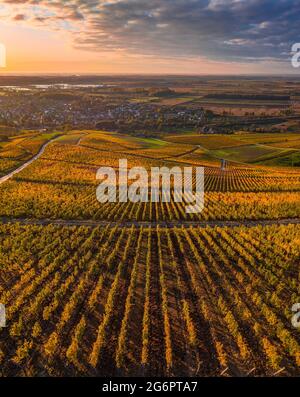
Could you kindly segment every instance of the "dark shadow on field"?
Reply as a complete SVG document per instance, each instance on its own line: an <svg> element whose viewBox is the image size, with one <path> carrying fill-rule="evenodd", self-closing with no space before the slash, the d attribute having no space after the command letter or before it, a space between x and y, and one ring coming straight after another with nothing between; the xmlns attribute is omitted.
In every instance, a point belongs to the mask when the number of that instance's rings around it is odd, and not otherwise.
<svg viewBox="0 0 300 397"><path fill-rule="evenodd" d="M21 182L36 184L45 185L49 184L50 185L56 185L75 186L87 186L91 187L95 186L91 183L87 182L73 181L75 182L69 181L56 181L47 179L43 180L36 180L28 178L25 178L15 177L14 181L23 183Z"/></svg>

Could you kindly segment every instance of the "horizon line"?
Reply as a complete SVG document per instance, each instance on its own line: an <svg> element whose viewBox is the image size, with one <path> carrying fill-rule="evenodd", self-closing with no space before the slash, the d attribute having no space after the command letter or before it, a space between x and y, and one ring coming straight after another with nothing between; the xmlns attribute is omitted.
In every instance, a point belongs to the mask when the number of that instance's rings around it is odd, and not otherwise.
<svg viewBox="0 0 300 397"><path fill-rule="evenodd" d="M114 72L110 73L90 72L81 73L71 72L13 72L8 72L2 73L0 70L0 77L22 77L27 76L31 77L42 76L73 76L77 77L92 76L152 76L170 76L178 77L176 76L189 77L215 77L219 76L224 77L255 77L253 76L262 77L296 77L300 78L300 74L292 73L284 73L286 74L278 73L243 73L239 74L233 73L227 73L223 74L219 73L158 73L118 73Z"/></svg>

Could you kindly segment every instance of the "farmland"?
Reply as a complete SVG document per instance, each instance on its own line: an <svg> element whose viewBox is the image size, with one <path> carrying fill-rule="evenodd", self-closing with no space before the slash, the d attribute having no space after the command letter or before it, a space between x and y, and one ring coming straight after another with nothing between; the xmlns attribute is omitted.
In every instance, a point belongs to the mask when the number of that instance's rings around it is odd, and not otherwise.
<svg viewBox="0 0 300 397"><path fill-rule="evenodd" d="M225 174L215 167L206 167L206 204L204 213L188 216L180 203L107 204L100 207L95 198L95 170L101 165L116 165L119 156L127 154L131 165L150 166L158 162L175 161L176 157L192 150L183 144L159 145L137 139L127 139L116 134L90 132L72 133L51 144L40 158L1 187L1 216L17 217L107 220L107 227L89 227L1 225L1 301L7 305L9 327L3 331L5 343L1 342L2 374L31 375L133 375L216 375L225 370L225 375L245 375L251 370L253 375L272 374L284 367L285 373L296 374L299 364L299 334L290 328L290 307L299 295L295 258L299 257L299 225L226 228L179 228L137 228L133 225L129 228L110 227L109 221L123 220L146 221L181 220L267 219L299 217L300 174L285 175L281 170L231 166ZM129 156L138 149L138 155Z"/></svg>
<svg viewBox="0 0 300 397"><path fill-rule="evenodd" d="M202 163L201 156L194 152L192 145L176 144L153 145L152 141L129 138L116 134L88 132L80 134L72 133L57 140L49 145L41 157L28 167L1 186L0 217L19 217L77 219L88 219L114 221L119 220L153 221L164 220L224 220L288 218L299 217L300 213L300 176L297 172L286 175L283 171L272 168L264 169L230 165L226 171L222 171L207 160ZM97 183L95 176L97 169L101 166L109 166L118 167L119 158L128 158L128 167L143 166L148 169L156 165L205 165L205 210L199 214L185 214L185 203L176 203L173 198L170 203L154 203L150 201L145 203L107 203L100 206L95 194Z"/></svg>
<svg viewBox="0 0 300 397"><path fill-rule="evenodd" d="M241 132L231 136L217 135L211 136L188 134L183 134L171 135L166 138L170 142L178 144L196 145L203 150L209 155L213 157L222 158L236 162L254 163L278 166L292 166L298 164L300 151L299 148L299 137L296 133L290 134L285 133L279 134L246 134Z"/></svg>
<svg viewBox="0 0 300 397"><path fill-rule="evenodd" d="M225 369L228 375L245 375L255 367L253 375L272 374L283 366L288 374L296 374L299 366L299 333L290 327L290 307L299 294L299 284L294 276L297 266L295 260L299 255L299 225L244 228L203 228L145 229L97 228L75 227L3 225L1 229L1 301L7 304L9 327L2 331L1 353L2 361L1 370L3 375L78 375L82 374L123 375L128 374L147 375L218 375Z"/></svg>
<svg viewBox="0 0 300 397"><path fill-rule="evenodd" d="M140 93L131 81L126 83L124 91L105 87L91 93L79 88L64 93L42 92L41 107L48 97L67 101L71 93L76 98L83 94L90 101L89 95L120 104L121 98L127 98L126 111L133 106L146 106L147 111L133 110L146 119L132 131L133 116L118 119L117 128L108 129L65 125L53 128L1 131L0 152L0 176L9 175L0 184L0 303L5 305L7 326L0 329L0 376L300 376L300 333L292 324L292 306L300 300L299 266L300 250L300 202L299 135L297 118L282 120L282 109L287 106L288 89L280 82L265 85L274 89L269 95L256 89L254 82L242 81L244 96L240 101L234 89L236 82L216 81L185 87L180 79L170 90L163 90L153 77L150 87ZM204 167L204 210L199 213L186 213L187 197L180 203L174 197L174 183L171 179L171 199L168 203L160 191L160 202L153 201L149 190L146 202L100 203L95 196L100 180L95 179L99 167L112 167L119 177L119 159L127 159L128 167L144 167L148 172L153 167ZM203 103L236 107L237 113L242 113L238 106L256 106L254 128L263 128L256 117L264 105L273 118L280 132L249 131L248 124L224 134L192 128L197 116L206 123L240 123L234 116L212 115L192 108ZM154 111L148 103L172 108ZM195 188L196 182L194 174L187 179ZM22 165L23 169L14 174L9 174ZM223 169L220 162L227 159Z"/></svg>
<svg viewBox="0 0 300 397"><path fill-rule="evenodd" d="M14 137L10 137L8 141L0 142L0 176L6 174L31 158L38 152L42 145L52 138L58 134L46 134L28 133L24 135L18 135Z"/></svg>

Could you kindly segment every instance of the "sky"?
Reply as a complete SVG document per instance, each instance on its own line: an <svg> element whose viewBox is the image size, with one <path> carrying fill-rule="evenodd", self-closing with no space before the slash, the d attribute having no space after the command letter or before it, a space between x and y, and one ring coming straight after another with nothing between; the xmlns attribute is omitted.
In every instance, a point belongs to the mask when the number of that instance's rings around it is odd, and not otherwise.
<svg viewBox="0 0 300 397"><path fill-rule="evenodd" d="M118 74L234 74L299 74L300 70L291 66L291 48L293 44L300 41L300 0L61 0L0 0L0 42L6 46L6 67L0 69L1 74L41 73Z"/></svg>

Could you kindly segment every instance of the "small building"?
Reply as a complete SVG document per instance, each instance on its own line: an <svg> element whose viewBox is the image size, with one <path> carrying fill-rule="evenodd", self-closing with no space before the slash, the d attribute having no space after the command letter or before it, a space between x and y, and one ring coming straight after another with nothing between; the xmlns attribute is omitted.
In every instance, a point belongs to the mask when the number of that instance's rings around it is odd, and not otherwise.
<svg viewBox="0 0 300 397"><path fill-rule="evenodd" d="M226 170L227 162L225 159L221 159L221 169L222 171Z"/></svg>

